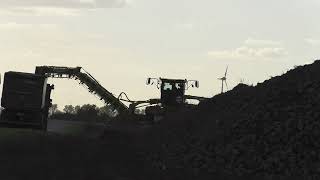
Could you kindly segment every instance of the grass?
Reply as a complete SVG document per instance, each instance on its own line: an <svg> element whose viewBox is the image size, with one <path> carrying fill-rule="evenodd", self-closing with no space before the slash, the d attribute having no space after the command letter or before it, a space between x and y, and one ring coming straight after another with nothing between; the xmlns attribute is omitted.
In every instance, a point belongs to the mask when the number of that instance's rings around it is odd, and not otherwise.
<svg viewBox="0 0 320 180"><path fill-rule="evenodd" d="M43 132L29 129L24 129L6 128L0 128L0 142L4 141L13 140L23 137L24 138L34 138L42 136L44 136L44 134Z"/></svg>
<svg viewBox="0 0 320 180"><path fill-rule="evenodd" d="M77 122L72 122L56 120L49 120L49 129L48 127L49 132L54 132L65 135L77 136L96 137L100 134L102 134L105 126L100 124L89 123Z"/></svg>

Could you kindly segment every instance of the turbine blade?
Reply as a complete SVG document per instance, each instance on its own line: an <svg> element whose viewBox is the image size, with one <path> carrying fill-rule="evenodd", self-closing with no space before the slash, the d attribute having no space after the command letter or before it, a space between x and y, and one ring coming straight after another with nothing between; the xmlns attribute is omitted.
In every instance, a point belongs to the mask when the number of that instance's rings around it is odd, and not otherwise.
<svg viewBox="0 0 320 180"><path fill-rule="evenodd" d="M227 90L229 89L228 86L227 81L225 81L225 83Z"/></svg>
<svg viewBox="0 0 320 180"><path fill-rule="evenodd" d="M228 76L227 75L228 69L228 65L225 72L225 76L224 77Z"/></svg>

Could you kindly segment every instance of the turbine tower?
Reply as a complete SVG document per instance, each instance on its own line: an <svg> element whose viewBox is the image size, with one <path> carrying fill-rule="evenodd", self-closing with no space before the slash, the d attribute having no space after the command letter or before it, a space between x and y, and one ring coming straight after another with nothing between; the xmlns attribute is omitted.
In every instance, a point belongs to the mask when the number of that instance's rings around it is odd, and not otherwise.
<svg viewBox="0 0 320 180"><path fill-rule="evenodd" d="M229 66L227 66L224 76L220 78L217 79L222 81L220 82L222 83L221 86L221 93L225 92L224 91L224 85L225 83L227 90L228 88L227 79L228 67Z"/></svg>

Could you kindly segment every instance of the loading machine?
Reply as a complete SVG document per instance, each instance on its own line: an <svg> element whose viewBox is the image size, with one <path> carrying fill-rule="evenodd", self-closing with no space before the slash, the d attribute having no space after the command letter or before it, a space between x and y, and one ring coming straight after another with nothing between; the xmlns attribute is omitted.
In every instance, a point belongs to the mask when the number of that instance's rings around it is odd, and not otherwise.
<svg viewBox="0 0 320 180"><path fill-rule="evenodd" d="M162 119L168 112L172 112L176 111L181 108L186 107L191 107L196 105L194 104L188 103L188 100L194 100L201 101L207 98L202 97L187 95L184 93L190 88L199 88L199 82L195 80L177 79L153 78L148 78L146 85L156 85L160 92L160 99L152 99L144 101L131 101L125 93L121 93L118 98L119 100L130 103L129 108L128 107L130 114L134 114L135 110L138 108L145 107L145 115L149 121L150 120L156 122Z"/></svg>
<svg viewBox="0 0 320 180"><path fill-rule="evenodd" d="M155 122L164 117L168 111L175 111L180 108L194 105L188 103L189 98L190 99L201 101L207 99L203 97L185 95L186 90L192 87L197 88L199 87L199 82L195 80L177 79L151 78L147 78L147 85L156 85L160 91L161 97L157 99L153 99L141 101L133 101L128 98L127 94L123 92L117 97L110 92L105 88L89 73L81 67L75 67L43 66L37 66L34 74L23 74L27 75L25 78L34 76L43 80L40 84L46 87L45 89L46 93L41 92L42 100L44 103L41 105L42 109L38 108L34 116L38 116L41 111L41 117L45 116L44 121L42 117L40 125L41 129L46 129L46 119L48 115L48 110L51 104L50 94L53 86L45 83L48 78L63 78L79 80L81 84L87 88L89 92L94 94L100 98L112 111L109 116L114 118L116 117L121 119L124 118L128 119L135 117L146 119L149 121ZM16 91L19 86L20 85L8 86L10 80L6 74L4 78L8 83L4 83L4 89ZM24 92L22 99L27 100L26 95L28 94L37 96L38 91L33 89L29 89L30 92ZM17 116L17 112L13 110L15 108L7 108L3 106L8 114L15 117ZM15 101L14 97L3 93L2 99L6 99L5 102L10 102L10 98ZM143 115L135 113L138 108L145 108L145 114ZM14 123L18 124L22 120L11 118ZM2 123L4 118L1 117L0 126ZM23 75L20 73L20 79L23 79ZM123 103L129 103L128 107ZM19 111L24 111L23 107ZM19 72L10 72L14 74ZM7 116L6 121L9 121Z"/></svg>

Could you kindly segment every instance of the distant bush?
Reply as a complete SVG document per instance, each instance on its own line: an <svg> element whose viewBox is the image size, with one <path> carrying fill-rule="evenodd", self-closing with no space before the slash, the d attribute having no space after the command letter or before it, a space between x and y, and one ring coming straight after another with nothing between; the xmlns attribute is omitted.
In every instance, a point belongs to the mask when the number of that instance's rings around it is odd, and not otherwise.
<svg viewBox="0 0 320 180"><path fill-rule="evenodd" d="M107 106L100 107L100 108L95 105L91 104L86 104L82 106L80 106L66 105L63 110L63 111L58 110L57 105L54 104L50 110L50 119L67 120L75 121L98 122L105 121L110 119L110 116L109 116L112 112L111 108Z"/></svg>

